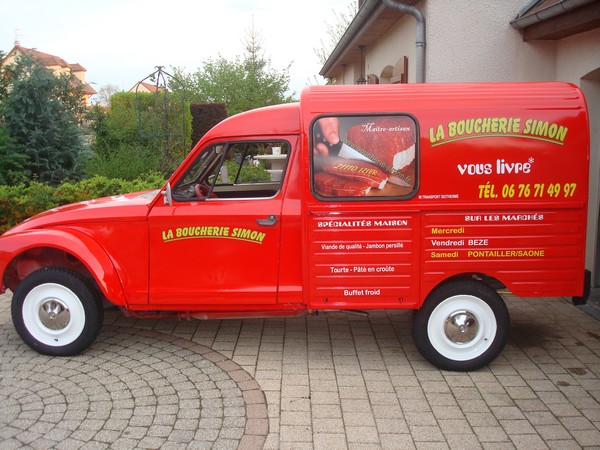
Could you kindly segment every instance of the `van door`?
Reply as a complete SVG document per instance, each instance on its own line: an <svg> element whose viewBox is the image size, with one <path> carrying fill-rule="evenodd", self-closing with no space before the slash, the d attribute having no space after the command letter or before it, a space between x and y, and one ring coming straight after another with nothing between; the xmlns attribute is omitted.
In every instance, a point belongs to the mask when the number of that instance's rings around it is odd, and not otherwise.
<svg viewBox="0 0 600 450"><path fill-rule="evenodd" d="M416 194L418 169L417 126L415 120L406 114L374 116L321 116L312 123L311 198L307 203L308 269L310 288L310 304L312 308L351 309L412 308L418 304L419 269L418 256L420 217L419 211L411 211L405 202Z"/></svg>
<svg viewBox="0 0 600 450"><path fill-rule="evenodd" d="M214 144L203 150L196 159L173 184L172 194L173 204L156 204L149 216L150 240L150 276L149 299L151 305L181 309L222 309L222 305L249 305L272 304L277 301L282 207L283 199L282 184L292 143L287 140L248 140Z"/></svg>

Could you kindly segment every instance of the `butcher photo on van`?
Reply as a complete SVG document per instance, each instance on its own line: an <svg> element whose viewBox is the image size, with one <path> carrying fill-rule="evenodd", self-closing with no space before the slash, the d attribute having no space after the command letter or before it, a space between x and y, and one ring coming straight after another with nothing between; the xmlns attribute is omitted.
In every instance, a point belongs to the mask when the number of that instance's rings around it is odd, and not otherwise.
<svg viewBox="0 0 600 450"><path fill-rule="evenodd" d="M318 194L324 197L400 196L410 194L414 188L416 152L414 120L403 114L373 117L322 117L314 123L314 135L316 140L313 153L315 174L314 178L315 188Z"/></svg>

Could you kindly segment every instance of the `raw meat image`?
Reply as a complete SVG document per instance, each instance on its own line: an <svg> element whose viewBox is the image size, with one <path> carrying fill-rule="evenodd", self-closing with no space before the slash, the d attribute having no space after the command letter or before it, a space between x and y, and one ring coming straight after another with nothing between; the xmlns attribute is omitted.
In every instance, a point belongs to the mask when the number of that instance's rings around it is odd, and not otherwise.
<svg viewBox="0 0 600 450"><path fill-rule="evenodd" d="M388 174L375 165L365 161L348 159L339 157L328 157L321 168L323 172L341 177L347 179L364 182L369 186L374 188L381 189L384 187L388 179Z"/></svg>
<svg viewBox="0 0 600 450"><path fill-rule="evenodd" d="M316 122L314 129L313 163L315 188L318 194L327 197L382 196L400 196L409 194L414 188L416 171L415 167L416 145L415 126L413 120L405 116L384 116L380 117L325 117Z"/></svg>
<svg viewBox="0 0 600 450"><path fill-rule="evenodd" d="M371 189L367 180L357 180L338 176L323 172L315 173L314 180L318 192L325 196L343 197L352 196L350 197L364 196L368 194Z"/></svg>
<svg viewBox="0 0 600 450"><path fill-rule="evenodd" d="M349 129L347 135L345 143L366 157L391 173L404 168L414 160L415 154L415 138L412 121L406 117L384 117L372 122L356 125Z"/></svg>

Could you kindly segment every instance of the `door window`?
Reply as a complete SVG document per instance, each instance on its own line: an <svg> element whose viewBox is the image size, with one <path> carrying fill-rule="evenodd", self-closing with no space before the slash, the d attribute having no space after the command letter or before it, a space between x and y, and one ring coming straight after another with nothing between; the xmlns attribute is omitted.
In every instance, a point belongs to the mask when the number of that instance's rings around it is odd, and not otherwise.
<svg viewBox="0 0 600 450"><path fill-rule="evenodd" d="M262 198L275 196L280 189L287 162L290 145L285 141L253 141L213 145L202 152L174 187L173 194L174 199L178 201L196 201L208 199L229 198Z"/></svg>

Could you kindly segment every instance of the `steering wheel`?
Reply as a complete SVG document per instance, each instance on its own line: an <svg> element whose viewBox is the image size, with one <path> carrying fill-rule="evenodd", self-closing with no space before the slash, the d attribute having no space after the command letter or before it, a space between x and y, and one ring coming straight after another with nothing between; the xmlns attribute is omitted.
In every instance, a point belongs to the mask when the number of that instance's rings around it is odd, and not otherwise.
<svg viewBox="0 0 600 450"><path fill-rule="evenodd" d="M199 183L194 186L195 193L198 198L203 198L207 197L210 191L210 187L201 183ZM213 193L209 196L212 198L216 198L218 196L214 193Z"/></svg>

